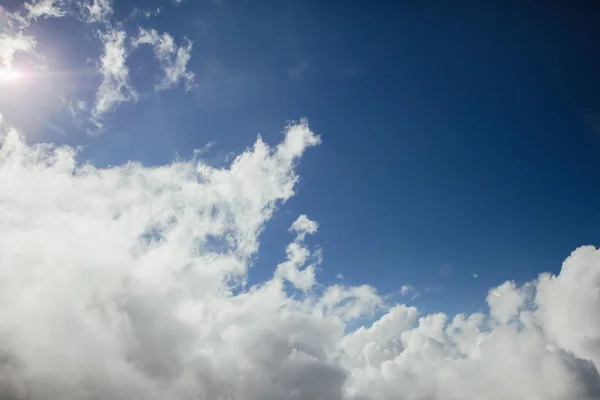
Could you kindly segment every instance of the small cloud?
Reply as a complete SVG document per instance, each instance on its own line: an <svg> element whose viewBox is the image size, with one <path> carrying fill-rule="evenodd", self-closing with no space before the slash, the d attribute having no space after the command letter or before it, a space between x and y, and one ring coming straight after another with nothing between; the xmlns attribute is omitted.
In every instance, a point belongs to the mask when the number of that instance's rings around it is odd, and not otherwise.
<svg viewBox="0 0 600 400"><path fill-rule="evenodd" d="M287 74L289 78L294 79L298 79L302 77L302 76L306 71L309 67L309 63L304 61L297 65L293 67L287 69Z"/></svg>
<svg viewBox="0 0 600 400"><path fill-rule="evenodd" d="M190 90L193 86L194 80L194 73L187 70L187 64L191 57L191 53L193 42L184 37L184 44L177 46L172 36L168 33L158 34L156 30L146 30L142 28L138 36L133 42L134 48L142 44L147 44L153 47L155 56L159 63L163 73L161 82L154 87L158 90L162 90L174 87L183 81L185 85L186 90Z"/></svg>
<svg viewBox="0 0 600 400"><path fill-rule="evenodd" d="M1 34L0 37L0 65L5 68L10 68L14 60L15 55L19 52L28 53L33 53L37 43L36 39L31 36L24 36L21 32L15 35Z"/></svg>
<svg viewBox="0 0 600 400"><path fill-rule="evenodd" d="M421 295L420 294L414 286L408 285L403 285L400 290L401 295L404 296L411 296L411 300L413 300L419 297Z"/></svg>
<svg viewBox="0 0 600 400"><path fill-rule="evenodd" d="M132 12L131 13L131 18L135 18L139 16L142 16L146 18L149 18L157 16L164 12L164 8L160 7L159 7L155 9L150 11L151 10L143 10L139 8L134 8Z"/></svg>
<svg viewBox="0 0 600 400"><path fill-rule="evenodd" d="M129 82L129 70L126 64L126 59L127 55L125 47L125 42L126 36L125 32L112 29L101 35L101 39L104 45L104 51L100 59L100 66L99 71L103 78L96 94L96 101L92 111L92 117L97 126L101 126L100 121L104 115L120 103L130 101L137 101L138 97L137 93L131 86Z"/></svg>
<svg viewBox="0 0 600 400"><path fill-rule="evenodd" d="M432 287L427 287L423 290L427 293L437 293L441 292L441 288L437 286L430 286Z"/></svg>
<svg viewBox="0 0 600 400"><path fill-rule="evenodd" d="M300 215L293 223L289 230L297 233L297 237L296 241L303 241L306 234L313 234L317 231L318 227L318 222L311 220L305 215Z"/></svg>
<svg viewBox="0 0 600 400"><path fill-rule="evenodd" d="M414 288L409 285L403 285L400 290L401 294L405 296L406 295L410 292L414 290Z"/></svg>
<svg viewBox="0 0 600 400"><path fill-rule="evenodd" d="M38 1L35 1L31 3L25 3L24 7L27 12L26 19L35 21L40 17L49 17L60 18L66 15L65 5L63 0L42 0Z"/></svg>
<svg viewBox="0 0 600 400"><path fill-rule="evenodd" d="M336 275L336 279L343 280L344 278L344 277L341 273L337 273Z"/></svg>

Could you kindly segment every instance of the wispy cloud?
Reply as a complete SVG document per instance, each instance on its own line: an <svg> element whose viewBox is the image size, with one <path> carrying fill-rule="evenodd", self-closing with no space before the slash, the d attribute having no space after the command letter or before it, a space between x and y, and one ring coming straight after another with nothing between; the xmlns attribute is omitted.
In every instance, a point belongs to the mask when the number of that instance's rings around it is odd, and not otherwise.
<svg viewBox="0 0 600 400"><path fill-rule="evenodd" d="M80 9L82 10L83 18L86 22L91 23L108 23L110 19L113 14L112 1L110 0L86 0L80 3Z"/></svg>
<svg viewBox="0 0 600 400"><path fill-rule="evenodd" d="M134 46L145 44L152 46L154 51L155 56L159 63L162 73L162 80L156 85L156 89L161 90L172 88L183 82L186 90L192 89L194 79L194 73L187 70L187 65L191 57L192 43L189 39L185 38L182 45L177 46L172 36L168 33L158 34L157 30L150 30L140 29L139 35L133 42Z"/></svg>
<svg viewBox="0 0 600 400"><path fill-rule="evenodd" d="M400 291L403 296L405 296L414 291L414 288L412 286L408 285L403 285L400 290Z"/></svg>
<svg viewBox="0 0 600 400"><path fill-rule="evenodd" d="M40 0L29 3L25 3L24 7L26 11L26 18L29 20L36 20L41 17L51 17L58 18L66 16L66 5L64 0Z"/></svg>
<svg viewBox="0 0 600 400"><path fill-rule="evenodd" d="M99 71L102 76L102 81L96 93L96 101L92 111L92 115L95 122L101 126L101 118L108 112L114 109L118 104L128 101L137 101L138 95L129 82L129 69L126 64L127 52L125 47L126 43L126 32L114 29L111 29L104 33L100 36L103 43L103 53L100 59L100 64Z"/></svg>
<svg viewBox="0 0 600 400"><path fill-rule="evenodd" d="M134 8L132 12L131 13L131 17L134 18L140 15L146 17L144 18L149 18L157 16L164 12L164 8L160 7L159 7L152 10L145 10L138 8Z"/></svg>

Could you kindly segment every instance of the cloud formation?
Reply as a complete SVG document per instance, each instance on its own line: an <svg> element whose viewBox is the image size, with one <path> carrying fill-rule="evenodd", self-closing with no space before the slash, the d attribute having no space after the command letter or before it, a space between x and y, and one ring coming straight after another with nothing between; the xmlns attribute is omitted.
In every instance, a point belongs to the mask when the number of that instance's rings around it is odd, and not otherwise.
<svg viewBox="0 0 600 400"><path fill-rule="evenodd" d="M192 43L189 39L184 38L184 43L179 46L176 45L173 37L167 33L160 34L155 30L140 29L139 35L134 41L134 46L145 44L152 46L154 51L155 56L159 63L162 72L161 81L155 85L157 90L162 90L174 87L183 82L186 90L192 89L194 79L194 73L187 70L186 67L191 57Z"/></svg>
<svg viewBox="0 0 600 400"><path fill-rule="evenodd" d="M113 13L112 3L111 0L87 0L81 2L79 6L84 20L89 23L99 23L108 24Z"/></svg>
<svg viewBox="0 0 600 400"><path fill-rule="evenodd" d="M27 53L32 53L37 45L37 41L34 37L25 35L21 32L14 34L0 34L0 62L2 67L6 68L10 68L12 65L16 54L20 52Z"/></svg>
<svg viewBox="0 0 600 400"><path fill-rule="evenodd" d="M25 3L24 6L28 20L35 20L41 17L51 17L58 18L62 17L66 15L65 5L63 0L40 0L29 3Z"/></svg>
<svg viewBox="0 0 600 400"><path fill-rule="evenodd" d="M26 53L36 56L38 65L28 65L28 69L45 66L46 54L36 53L37 39L31 34L37 30L35 24L39 19L50 18L72 18L93 28L91 37L99 39L100 45L97 58L93 57L91 61L96 61L96 76L100 77L99 83L93 82L97 87L92 97L86 92L90 82L80 82L81 78L87 78L84 73L72 78L83 88L82 92L71 94L72 98L64 101L68 106L66 111L73 114L72 104L90 103L90 108L78 109L76 122L79 126L83 120L90 123L87 130L97 132L103 130L106 120L122 103L138 101L141 96L131 82L128 60L135 48L144 43L152 47L161 71L160 80L155 85L155 90L163 90L175 88L182 82L186 91L194 87L194 73L187 68L191 58L193 42L186 37L179 45L168 32L160 34L154 29L141 29L134 21L118 21L114 15L112 0L85 0L78 2L62 0L33 0L25 3L14 13L7 13L7 29L0 34L0 67L11 68L18 53ZM72 71L48 71L53 76L68 75ZM140 32L135 38L130 38L127 33L134 29ZM158 8L153 12L147 12L146 16L157 15L162 9ZM72 70L77 71L79 65ZM57 64L49 60L52 65Z"/></svg>
<svg viewBox="0 0 600 400"><path fill-rule="evenodd" d="M124 31L110 28L107 32L101 34L101 38L103 45L103 53L100 58L100 64L99 71L102 77L102 81L96 93L96 101L92 111L92 117L96 124L101 126L100 121L105 114L113 110L118 104L128 101L134 101L138 99L138 95L129 82L129 69L126 64L127 52L125 46L126 34Z"/></svg>
<svg viewBox="0 0 600 400"><path fill-rule="evenodd" d="M298 177L294 170L302 154L320 141L304 121L287 128L283 142L272 148L259 139L225 168L214 168L200 161L180 161L152 168L133 163L103 169L78 161L76 149L42 144L28 147L14 129L2 124L0 160L0 399L50 400L57 399L288 399L407 400L510 399L600 399L600 297L600 250L589 246L574 250L557 276L546 274L521 287L509 282L489 291L490 315L421 315L417 309L400 304L388 306L371 286L322 285L313 266L320 261L317 251L304 243L305 235L317 233L318 224L302 214L292 225L286 260L274 269L273 278L249 288L243 286L259 247L260 234L279 205L293 196ZM387 310L375 323L349 331L349 326L372 316L376 310Z"/></svg>

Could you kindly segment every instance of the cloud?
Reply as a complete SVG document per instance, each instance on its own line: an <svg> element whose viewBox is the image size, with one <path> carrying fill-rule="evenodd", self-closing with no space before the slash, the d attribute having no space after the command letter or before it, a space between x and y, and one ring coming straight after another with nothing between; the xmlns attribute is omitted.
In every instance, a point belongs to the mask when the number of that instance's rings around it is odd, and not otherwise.
<svg viewBox="0 0 600 400"><path fill-rule="evenodd" d="M490 315L501 323L506 324L514 317L518 316L527 299L525 288L518 288L514 282L505 282L504 284L490 291L487 298L487 302L490 308Z"/></svg>
<svg viewBox="0 0 600 400"><path fill-rule="evenodd" d="M286 280L298 289L306 291L310 290L315 283L315 265L321 262L319 257L312 264L305 266L309 260L311 253L307 247L302 245L306 234L313 234L317 231L318 225L316 222L309 219L304 215L300 215L297 220L294 221L289 230L297 234L295 241L289 244L286 250L287 260L277 266L275 277L281 280Z"/></svg>
<svg viewBox="0 0 600 400"><path fill-rule="evenodd" d="M84 20L89 23L103 23L108 24L113 14L112 1L110 0L87 0L80 3L80 7Z"/></svg>
<svg viewBox="0 0 600 400"><path fill-rule="evenodd" d="M400 290L401 294L404 296L405 296L414 291L414 289L412 286L408 285L403 285Z"/></svg>
<svg viewBox="0 0 600 400"><path fill-rule="evenodd" d="M305 215L300 215L293 223L291 227L290 226L290 231L296 232L298 236L297 235L297 240L301 241L304 240L306 234L313 234L317 231L318 227L318 222L311 220Z"/></svg>
<svg viewBox="0 0 600 400"><path fill-rule="evenodd" d="M191 52L193 43L185 37L183 45L177 46L172 36L167 33L160 34L155 30L146 30L141 27L138 37L133 41L135 47L144 44L152 46L154 51L155 56L159 63L162 73L161 81L156 85L156 89L161 90L168 89L177 86L180 82L184 83L186 90L192 89L194 79L194 73L187 70L187 65L191 57Z"/></svg>
<svg viewBox="0 0 600 400"><path fill-rule="evenodd" d="M27 36L19 33L14 35L4 34L0 34L0 62L3 67L7 68L11 67L15 56L18 52L29 53L33 53L37 43L36 39L31 36Z"/></svg>
<svg viewBox="0 0 600 400"><path fill-rule="evenodd" d="M160 7L159 7L157 8L156 8L151 11L147 10L143 10L139 8L134 8L130 14L131 18L134 18L140 16L140 15L145 17L146 18L156 17L157 16L164 12L164 8Z"/></svg>
<svg viewBox="0 0 600 400"><path fill-rule="evenodd" d="M260 235L278 207L293 196L298 178L296 167L305 151L321 142L304 121L288 126L283 141L273 148L259 139L224 168L216 168L194 159L150 168L134 162L104 169L78 160L76 149L48 144L27 145L15 130L0 121L0 371L0 398L29 400L131 398L158 399L239 399L438 400L513 399L556 400L600 398L600 297L600 250L588 245L572 252L558 275L545 274L521 287L511 281L489 291L490 315L420 314L417 308L399 304L388 307L372 286L320 285L316 271L306 272L317 252L302 241L301 235L318 232L316 223L301 215L292 225L286 260L275 268L272 278L248 288L243 285L259 249ZM384 315L366 326L352 329L380 310ZM287 282L302 290L289 292Z"/></svg>
<svg viewBox="0 0 600 400"><path fill-rule="evenodd" d="M25 3L24 7L27 12L27 20L36 20L41 17L51 17L58 18L62 17L66 15L66 11L64 7L65 6L64 1L60 0L40 0L29 3Z"/></svg>
<svg viewBox="0 0 600 400"><path fill-rule="evenodd" d="M126 32L111 28L100 36L103 43L103 53L100 59L99 71L102 76L102 81L96 93L96 100L92 112L92 117L96 124L101 125L101 120L105 114L114 109L118 104L128 101L137 101L138 95L129 82L129 69L126 64L127 53L125 46Z"/></svg>

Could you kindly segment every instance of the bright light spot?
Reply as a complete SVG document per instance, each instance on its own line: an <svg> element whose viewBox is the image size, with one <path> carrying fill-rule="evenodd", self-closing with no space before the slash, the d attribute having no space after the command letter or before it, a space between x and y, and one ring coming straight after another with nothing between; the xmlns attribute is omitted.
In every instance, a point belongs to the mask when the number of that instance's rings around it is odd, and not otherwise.
<svg viewBox="0 0 600 400"><path fill-rule="evenodd" d="M17 81L23 76L22 72L10 69L0 69L0 82L6 82Z"/></svg>

